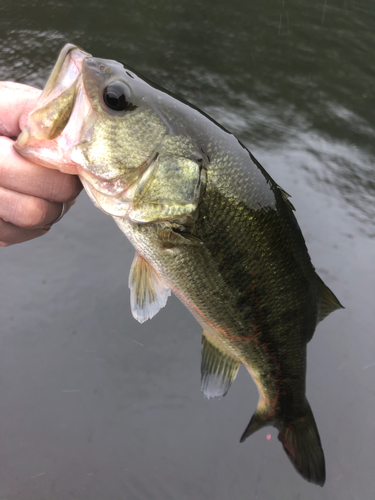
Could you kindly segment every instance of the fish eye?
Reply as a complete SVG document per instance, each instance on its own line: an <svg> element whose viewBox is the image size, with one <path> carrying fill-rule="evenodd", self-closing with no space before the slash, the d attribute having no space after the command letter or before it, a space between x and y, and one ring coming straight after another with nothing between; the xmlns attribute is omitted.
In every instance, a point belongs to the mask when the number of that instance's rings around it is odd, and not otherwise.
<svg viewBox="0 0 375 500"><path fill-rule="evenodd" d="M118 81L114 81L109 84L104 90L103 94L103 98L105 103L111 110L118 111L123 111L132 110L136 108L132 103L130 99L130 92L128 87L123 83Z"/></svg>

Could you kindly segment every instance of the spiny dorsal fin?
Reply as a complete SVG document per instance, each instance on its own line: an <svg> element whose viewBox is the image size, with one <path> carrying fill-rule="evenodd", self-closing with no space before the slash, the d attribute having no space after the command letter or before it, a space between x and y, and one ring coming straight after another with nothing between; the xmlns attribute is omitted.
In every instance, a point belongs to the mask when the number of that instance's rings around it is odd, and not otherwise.
<svg viewBox="0 0 375 500"><path fill-rule="evenodd" d="M142 323L156 315L161 308L165 306L171 291L163 282L153 267L143 258L136 252L130 271L129 278L129 286L131 294L131 308L133 316L136 320Z"/></svg>
<svg viewBox="0 0 375 500"><path fill-rule="evenodd" d="M289 199L291 196L282 188L278 185L277 186L280 192L283 199L288 206L294 211L295 211L295 208Z"/></svg>
<svg viewBox="0 0 375 500"><path fill-rule="evenodd" d="M318 322L322 321L326 317L332 312L340 308L344 308L333 293L324 283L318 275L317 276L319 292L319 303L318 318Z"/></svg>
<svg viewBox="0 0 375 500"><path fill-rule="evenodd" d="M241 362L223 350L212 343L207 337L205 331L203 331L202 342L201 376L201 385L202 391L207 398L220 397L225 396L236 376L238 372Z"/></svg>

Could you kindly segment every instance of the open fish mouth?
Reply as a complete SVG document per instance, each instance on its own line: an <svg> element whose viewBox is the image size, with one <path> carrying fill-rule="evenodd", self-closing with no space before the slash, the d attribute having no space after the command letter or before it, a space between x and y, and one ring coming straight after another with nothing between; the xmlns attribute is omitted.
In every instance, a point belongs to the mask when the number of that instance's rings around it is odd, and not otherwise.
<svg viewBox="0 0 375 500"><path fill-rule="evenodd" d="M27 159L48 167L54 167L70 173L76 173L71 161L64 152L68 142L71 146L78 137L77 127L66 127L71 120L77 100L82 101L83 97L81 78L84 60L93 56L72 44L67 44L62 50L40 97L36 108L29 116L28 122L19 136L15 144L15 149Z"/></svg>
<svg viewBox="0 0 375 500"><path fill-rule="evenodd" d="M92 55L72 44L66 44L60 53L55 65L47 82L38 102L38 107L42 107L49 102L58 97L69 88L70 88L77 79L82 70L84 60Z"/></svg>

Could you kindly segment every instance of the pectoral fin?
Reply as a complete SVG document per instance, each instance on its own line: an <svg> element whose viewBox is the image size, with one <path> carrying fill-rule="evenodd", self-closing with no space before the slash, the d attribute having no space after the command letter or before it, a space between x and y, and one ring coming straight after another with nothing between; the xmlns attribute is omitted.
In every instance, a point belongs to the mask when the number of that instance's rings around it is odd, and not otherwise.
<svg viewBox="0 0 375 500"><path fill-rule="evenodd" d="M136 252L131 268L129 276L129 286L131 293L131 308L133 316L136 320L142 323L156 315L161 308L165 306L169 296L171 295L171 290L165 284L153 267L142 257Z"/></svg>
<svg viewBox="0 0 375 500"><path fill-rule="evenodd" d="M225 396L236 376L238 372L241 362L237 359L212 343L208 338L206 333L203 330L202 343L201 378L201 385L202 391L207 398L220 397Z"/></svg>
<svg viewBox="0 0 375 500"><path fill-rule="evenodd" d="M159 243L165 248L183 247L190 246L199 246L203 245L203 241L191 233L186 228L182 227L176 227L166 226L159 231L158 238Z"/></svg>

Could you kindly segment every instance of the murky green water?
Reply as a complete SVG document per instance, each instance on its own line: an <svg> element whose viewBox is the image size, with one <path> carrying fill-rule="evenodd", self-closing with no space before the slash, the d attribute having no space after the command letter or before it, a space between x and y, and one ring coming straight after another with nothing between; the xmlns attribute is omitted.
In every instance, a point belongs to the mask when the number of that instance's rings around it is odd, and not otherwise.
<svg viewBox="0 0 375 500"><path fill-rule="evenodd" d="M291 194L310 253L320 275L346 306L320 324L308 349L307 392L319 429L327 461L327 483L323 489L304 482L289 464L273 428L262 429L241 446L238 441L257 403L257 390L243 368L227 396L218 402L205 400L200 391L200 327L175 298L153 320L141 326L131 318L127 277L134 251L109 217L94 208L83 193L74 209L43 238L1 251L0 416L0 500L65 500L69 499L184 500L302 499L353 500L373 498L375 487L375 342L374 338L375 254L375 114L375 4L371 1L346 0L298 1L125 1L51 1L3 1L0 6L0 77L42 87L64 42L76 42L95 56L121 60L149 78L202 108L241 139L283 188Z"/></svg>

